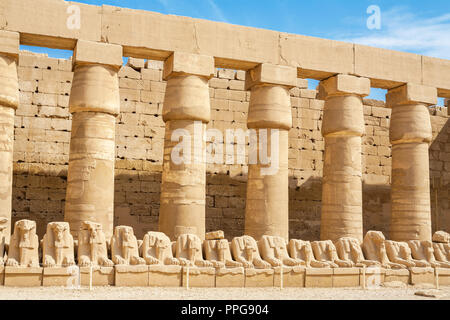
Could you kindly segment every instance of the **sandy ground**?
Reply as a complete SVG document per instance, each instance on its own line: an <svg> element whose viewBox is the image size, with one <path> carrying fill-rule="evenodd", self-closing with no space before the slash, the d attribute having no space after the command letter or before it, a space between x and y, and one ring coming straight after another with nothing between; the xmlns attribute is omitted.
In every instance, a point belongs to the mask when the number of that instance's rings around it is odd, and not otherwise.
<svg viewBox="0 0 450 320"><path fill-rule="evenodd" d="M91 292L89 288L71 289L56 287L19 288L0 287L0 300L77 300L81 299L94 300L107 300L111 299L128 300L195 300L199 299L212 300L419 300L428 299L435 300L439 299L450 300L450 287L441 287L438 298L428 298L415 295L416 291L430 291L430 289L409 286L405 288L383 288L364 290L357 288L318 288L314 289L308 288L288 288L284 289L274 288L194 288L190 289L180 288L162 288L140 287L129 288L125 287L94 287Z"/></svg>

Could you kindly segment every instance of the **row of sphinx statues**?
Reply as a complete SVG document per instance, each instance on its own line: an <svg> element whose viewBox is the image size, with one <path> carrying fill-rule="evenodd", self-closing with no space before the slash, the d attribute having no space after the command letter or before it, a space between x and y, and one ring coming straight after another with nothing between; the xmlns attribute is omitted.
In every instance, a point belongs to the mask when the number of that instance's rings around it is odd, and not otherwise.
<svg viewBox="0 0 450 320"><path fill-rule="evenodd" d="M78 240L73 240L68 222L52 222L47 225L46 233L40 242L36 233L36 222L29 220L20 220L15 223L13 234L8 245L2 240L0 244L0 265L15 267L63 267L77 264L82 267L89 266L98 266L111 267L115 265L176 265L198 267L230 268L237 267L264 269L281 266L302 266L312 268L365 267L381 267L389 269L399 269L413 267L433 267L450 268L450 234L439 230L433 236L433 241L412 240L407 242L396 242L385 239L383 233L376 231L369 231L365 236L362 244L355 238L342 238L334 243L330 241L307 241L292 239L288 242L282 237L264 236L257 241L249 236L234 237L230 243L220 231L209 233L204 241L194 234L181 234L173 243L164 233L149 231L142 240L137 240L132 227L124 226L117 226L111 239L106 239L101 224L87 221L82 223L78 233Z"/></svg>

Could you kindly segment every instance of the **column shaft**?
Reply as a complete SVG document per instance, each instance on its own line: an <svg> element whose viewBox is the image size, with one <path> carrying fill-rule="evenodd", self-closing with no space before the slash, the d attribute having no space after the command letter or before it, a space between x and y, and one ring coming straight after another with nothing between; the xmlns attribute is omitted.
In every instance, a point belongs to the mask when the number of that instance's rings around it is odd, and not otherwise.
<svg viewBox="0 0 450 320"><path fill-rule="evenodd" d="M175 52L165 63L165 76L167 84L163 109L163 118L165 122L165 136L159 219L159 231L164 233L171 239L175 241L179 234L190 233L195 234L201 238L205 238L206 161L204 154L206 146L205 136L206 126L210 119L210 102L208 81L214 72L214 62L212 57L193 55Z"/></svg>
<svg viewBox="0 0 450 320"><path fill-rule="evenodd" d="M389 91L386 98L387 103L392 109L390 129L390 138L392 145L392 171L390 239L396 241L421 240L432 241L429 171L429 155L428 150L432 137L432 130L428 106L437 102L437 89L411 84L406 85Z"/></svg>
<svg viewBox="0 0 450 320"><path fill-rule="evenodd" d="M5 243L9 244L11 229L12 201L13 167L14 122L15 109L19 106L19 95L17 69L17 55L19 44L19 38L18 34L0 31L0 41L3 41L0 45L0 229L0 233L4 238ZM6 54L1 51L8 51L3 49L3 45L13 49L13 54ZM9 47L9 43L13 44Z"/></svg>
<svg viewBox="0 0 450 320"><path fill-rule="evenodd" d="M72 235L77 237L82 221L100 222L107 238L111 237L113 232L114 212L114 171L115 149L115 119L120 111L120 103L118 77L117 73L122 63L122 50L120 46L84 41L78 41L74 57L74 75L69 104L70 111L73 115L72 122L67 185L65 211L65 221L69 222ZM105 64L101 64L104 58Z"/></svg>
<svg viewBox="0 0 450 320"><path fill-rule="evenodd" d="M245 234L258 240L265 235L282 237L289 240L289 183L288 160L288 133L292 126L291 100L290 99L289 88L296 84L296 69L266 64L262 64L256 68L247 72L246 81L246 87L251 89L251 93L247 125L249 129L255 129L257 138L257 147L250 148L249 155L248 176L245 215ZM257 155L251 155L255 150Z"/></svg>
<svg viewBox="0 0 450 320"><path fill-rule="evenodd" d="M330 240L335 241L343 237L350 237L355 238L362 242L363 233L362 202L361 138L365 131L364 122L362 97L370 92L370 83L367 79L340 75L324 81L322 84L326 94L326 99L323 116L322 131L325 142L324 162L322 188L321 240Z"/></svg>

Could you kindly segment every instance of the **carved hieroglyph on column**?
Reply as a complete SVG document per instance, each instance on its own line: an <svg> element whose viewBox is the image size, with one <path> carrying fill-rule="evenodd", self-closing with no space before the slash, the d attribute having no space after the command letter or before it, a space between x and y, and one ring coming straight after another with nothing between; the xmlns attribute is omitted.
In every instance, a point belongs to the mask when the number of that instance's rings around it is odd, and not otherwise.
<svg viewBox="0 0 450 320"><path fill-rule="evenodd" d="M322 195L321 232L321 239L335 241L343 237L356 238L361 244L363 237L362 210L362 177L361 148L362 136L365 132L362 97L369 95L370 91L370 79L347 75L338 75L321 82L320 87L320 94L325 96L325 103L323 115L322 131L325 141Z"/></svg>
<svg viewBox="0 0 450 320"><path fill-rule="evenodd" d="M120 103L118 79L117 73L122 64L122 46L84 41L78 41L74 54L74 76L69 105L70 111L73 115L69 157L68 180L66 195L65 220L70 223L71 233L76 239L82 221L89 221L101 223L105 234L108 239L112 236L113 228L114 188L115 129L115 119L120 110Z"/></svg>
<svg viewBox="0 0 450 320"><path fill-rule="evenodd" d="M17 72L17 63L19 48L19 33L0 31L0 228L2 228L5 239L5 243L9 243L11 231L12 189L13 165L14 120L15 109L18 107L19 101L18 79Z"/></svg>
<svg viewBox="0 0 450 320"><path fill-rule="evenodd" d="M246 78L246 89L251 91L247 125L250 130L254 130L258 139L258 147L250 150L245 215L245 234L258 240L264 235L282 237L287 241L289 236L289 222L288 167L288 133L292 126L292 116L289 89L296 85L297 73L296 68L266 64L262 64L254 69L247 71ZM253 151L257 151L257 158L251 155Z"/></svg>
<svg viewBox="0 0 450 320"><path fill-rule="evenodd" d="M163 119L165 123L165 130L164 151L159 220L159 231L165 233L171 240L176 240L179 235L187 233L195 234L203 240L205 236L205 207L206 163L204 158L206 125L210 120L210 102L208 81L214 74L215 69L213 57L176 52L165 61L164 70L164 78L167 82L163 110ZM181 150L179 149L180 143L186 147Z"/></svg>
<svg viewBox="0 0 450 320"><path fill-rule="evenodd" d="M429 177L429 155L428 150L432 137L432 130L428 106L437 103L437 89L409 83L395 89L390 90L386 97L386 105L392 108L392 114L390 128L390 140L392 144L392 170L390 238L395 241L421 240L432 241L431 226L430 190Z"/></svg>

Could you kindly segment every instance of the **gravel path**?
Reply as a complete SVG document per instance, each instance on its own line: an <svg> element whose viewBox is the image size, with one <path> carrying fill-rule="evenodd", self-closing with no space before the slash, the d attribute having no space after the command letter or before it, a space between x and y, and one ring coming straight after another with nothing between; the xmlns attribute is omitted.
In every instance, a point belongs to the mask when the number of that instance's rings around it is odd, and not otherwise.
<svg viewBox="0 0 450 320"><path fill-rule="evenodd" d="M80 299L99 300L117 299L122 300L195 300L199 299L220 300L328 300L332 299L347 300L420 300L427 299L436 300L436 298L429 298L413 295L418 291L425 291L421 288L408 286L407 288L383 288L368 290L364 290L357 288L289 288L281 290L274 288L197 288L187 289L183 288L119 287L96 287L91 291L87 288L75 290L57 287L16 288L0 287L0 300L26 300L30 299L49 300L61 299L66 300ZM442 287L439 291L440 299L450 300L450 287Z"/></svg>

